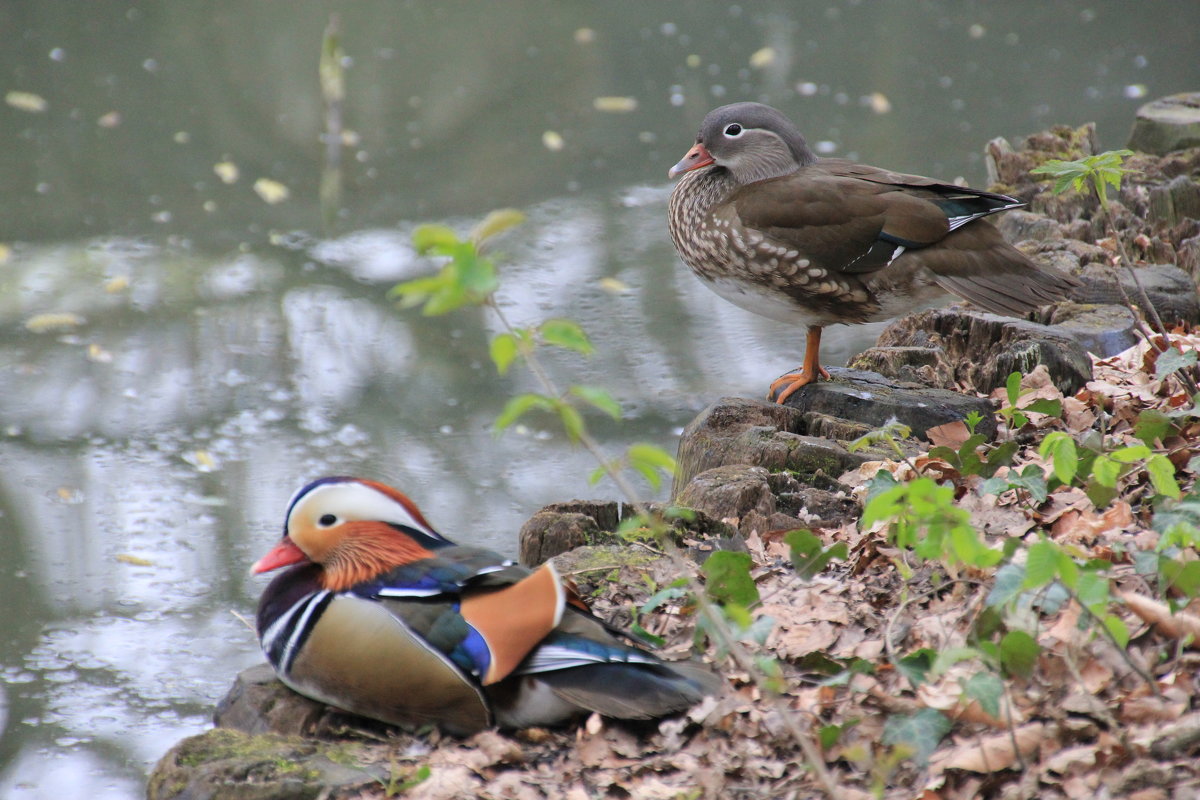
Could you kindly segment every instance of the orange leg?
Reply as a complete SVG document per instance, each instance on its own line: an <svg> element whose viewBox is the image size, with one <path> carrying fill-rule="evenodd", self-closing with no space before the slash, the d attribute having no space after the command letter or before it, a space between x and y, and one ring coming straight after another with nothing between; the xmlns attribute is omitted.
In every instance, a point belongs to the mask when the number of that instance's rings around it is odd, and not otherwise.
<svg viewBox="0 0 1200 800"><path fill-rule="evenodd" d="M821 377L829 379L831 375L819 364L819 349L822 330L821 326L810 326L807 333L805 352L801 371L786 374L777 379L771 384L768 399L774 397L777 404L782 404L794 393L802 387L817 380Z"/></svg>

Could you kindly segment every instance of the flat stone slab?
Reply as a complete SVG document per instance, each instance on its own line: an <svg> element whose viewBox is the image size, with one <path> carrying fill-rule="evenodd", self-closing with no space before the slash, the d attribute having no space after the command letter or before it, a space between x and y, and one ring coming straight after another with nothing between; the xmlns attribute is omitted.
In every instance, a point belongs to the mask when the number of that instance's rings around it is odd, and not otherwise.
<svg viewBox="0 0 1200 800"><path fill-rule="evenodd" d="M911 428L913 437L926 439L927 429L963 419L974 410L982 417L976 430L990 439L995 433L994 407L988 400L938 388L887 378L877 373L845 368L829 368L832 380L813 383L803 387L787 399L785 405L804 414L813 413L859 422L873 429L881 427L893 419Z"/></svg>

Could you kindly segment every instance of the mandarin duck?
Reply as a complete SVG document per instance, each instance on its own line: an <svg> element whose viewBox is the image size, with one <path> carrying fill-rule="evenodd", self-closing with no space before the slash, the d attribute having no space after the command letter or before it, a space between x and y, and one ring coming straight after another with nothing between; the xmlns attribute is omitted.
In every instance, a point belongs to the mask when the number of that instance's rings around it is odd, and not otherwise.
<svg viewBox="0 0 1200 800"><path fill-rule="evenodd" d="M718 677L696 662L669 663L618 638L615 630L592 615L549 563L531 571L484 548L456 545L433 529L409 497L382 483L347 477L328 477L307 484L289 502L283 539L251 568L257 574L289 566L261 594L256 629L265 655L282 682L301 694L355 714L407 727L433 723L450 734L465 735L493 725L513 728L560 724L586 712L627 719L651 719L687 709L718 688Z"/></svg>
<svg viewBox="0 0 1200 800"><path fill-rule="evenodd" d="M781 404L799 388L829 374L819 363L822 326L883 320L907 313L948 291L990 312L1019 317L1042 305L1060 300L1079 281L1057 269L1035 265L981 217L1024 205L1015 198L837 159L817 158L793 123L774 107L744 101L714 109L705 116L694 146L668 172L669 177L681 176L669 199L669 231L679 255L704 284L735 305L775 320L808 326L803 367L772 382L770 394Z"/></svg>

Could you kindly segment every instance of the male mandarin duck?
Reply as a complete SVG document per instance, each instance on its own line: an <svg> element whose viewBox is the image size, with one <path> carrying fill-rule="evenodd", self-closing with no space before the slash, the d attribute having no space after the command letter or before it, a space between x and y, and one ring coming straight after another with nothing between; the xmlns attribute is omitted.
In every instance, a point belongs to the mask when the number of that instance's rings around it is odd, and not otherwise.
<svg viewBox="0 0 1200 800"><path fill-rule="evenodd" d="M328 477L309 483L290 500L283 539L251 568L257 574L289 566L263 592L257 612L257 631L263 650L281 680L297 692L349 712L403 726L434 723L447 733L464 735L495 725L512 728L560 724L589 711L621 719L650 719L687 709L719 686L717 677L696 662L668 663L643 650L623 643L561 581L550 563L532 571L483 548L456 545L435 531L408 497L385 484L349 477Z"/></svg>
<svg viewBox="0 0 1200 800"><path fill-rule="evenodd" d="M770 390L780 404L801 387L829 374L818 362L822 327L838 323L860 323L900 316L948 291L988 311L1019 317L1042 305L1060 300L1079 281L1056 269L1036 265L1004 240L996 228L980 218L1024 204L1011 197L836 159L817 158L791 120L770 106L746 102L719 107L705 116L694 146L667 174L682 175L669 200L669 230L682 260L717 294L745 309L780 321L808 326L803 367L776 380Z"/></svg>

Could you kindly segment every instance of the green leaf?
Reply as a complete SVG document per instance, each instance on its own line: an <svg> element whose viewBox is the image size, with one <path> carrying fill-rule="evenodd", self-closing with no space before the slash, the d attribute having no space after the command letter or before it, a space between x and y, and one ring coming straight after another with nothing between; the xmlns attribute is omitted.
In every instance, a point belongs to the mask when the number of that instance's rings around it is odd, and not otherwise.
<svg viewBox="0 0 1200 800"><path fill-rule="evenodd" d="M1103 624L1119 647L1124 648L1128 646L1130 635L1127 627L1121 618L1110 613L1103 618Z"/></svg>
<svg viewBox="0 0 1200 800"><path fill-rule="evenodd" d="M1163 454L1155 454L1146 461L1146 469L1155 490L1159 495L1177 499L1181 496L1181 490L1175 478L1175 468L1171 461Z"/></svg>
<svg viewBox="0 0 1200 800"><path fill-rule="evenodd" d="M1056 417L1060 417L1062 413L1062 405L1060 400L1056 399L1047 399L1044 398L1035 400L1023 409L1028 412L1034 412Z"/></svg>
<svg viewBox="0 0 1200 800"><path fill-rule="evenodd" d="M1006 383L1006 393L1010 407L1015 407L1020 397L1021 372L1011 372L1007 378Z"/></svg>
<svg viewBox="0 0 1200 800"><path fill-rule="evenodd" d="M561 423L565 431L572 442L578 442L582 437L586 429L584 420L578 409L566 402L559 401L554 404L554 408L557 412Z"/></svg>
<svg viewBox="0 0 1200 800"><path fill-rule="evenodd" d="M526 393L510 398L493 425L493 431L498 433L509 427L518 419L532 409L554 410L556 403L553 399L540 394Z"/></svg>
<svg viewBox="0 0 1200 800"><path fill-rule="evenodd" d="M490 238L508 229L523 223L526 218L522 212L509 208L490 211L487 216L476 225L469 237L476 245L480 245Z"/></svg>
<svg viewBox="0 0 1200 800"><path fill-rule="evenodd" d="M1017 629L1006 634L1000 642L1000 656L1001 664L1008 673L1026 678L1031 676L1041 650L1035 639L1028 633Z"/></svg>
<svg viewBox="0 0 1200 800"><path fill-rule="evenodd" d="M1023 589L1026 572L1024 566L1016 563L1008 563L998 569L995 574L993 585L985 602L988 607L995 607L1006 604L1019 595Z"/></svg>
<svg viewBox="0 0 1200 800"><path fill-rule="evenodd" d="M1044 539L1031 544L1028 549L1025 569L1026 573L1023 588L1028 589L1039 588L1054 580L1058 576L1059 550L1056 545L1049 541Z"/></svg>
<svg viewBox="0 0 1200 800"><path fill-rule="evenodd" d="M1092 477L1098 485L1110 489L1115 488L1117 480L1120 475L1121 465L1107 455L1101 454L1096 456L1092 464Z"/></svg>
<svg viewBox="0 0 1200 800"><path fill-rule="evenodd" d="M968 697L977 701L984 712L994 718L1000 718L1000 700L1004 692L1004 684L997 675L991 672L986 671L974 674L965 682L964 691Z"/></svg>
<svg viewBox="0 0 1200 800"><path fill-rule="evenodd" d="M1119 463L1124 464L1131 464L1149 458L1152 454L1151 448L1144 444L1138 444L1122 447L1117 449L1108 454L1110 458Z"/></svg>
<svg viewBox="0 0 1200 800"><path fill-rule="evenodd" d="M1139 415L1134 427L1134 435L1148 446L1154 447L1156 442L1166 438L1175 427L1170 416L1157 409L1145 409Z"/></svg>
<svg viewBox="0 0 1200 800"><path fill-rule="evenodd" d="M1010 472L1008 478L1010 486L1024 490L1028 493L1030 498L1036 505L1045 501L1048 495L1046 482L1041 469L1035 465L1028 465L1019 475L1014 475Z"/></svg>
<svg viewBox="0 0 1200 800"><path fill-rule="evenodd" d="M412 234L413 245L419 254L424 255L431 253L443 255L448 255L451 249L462 242L454 230L444 225L426 224L417 227Z"/></svg>
<svg viewBox="0 0 1200 800"><path fill-rule="evenodd" d="M750 555L746 553L723 550L712 553L700 568L706 578L705 592L716 602L720 604L733 603L744 607L748 607L758 602L759 596L758 591L750 572L752 563Z"/></svg>
<svg viewBox="0 0 1200 800"><path fill-rule="evenodd" d="M894 665L898 673L908 680L911 685L915 689L925 682L936 657L936 652L930 648L922 648L899 659Z"/></svg>
<svg viewBox="0 0 1200 800"><path fill-rule="evenodd" d="M1163 558L1158 561L1158 570L1162 576L1165 584L1163 590L1170 588L1181 592L1189 598L1193 598L1200 594L1200 561L1195 560L1184 562Z"/></svg>
<svg viewBox="0 0 1200 800"><path fill-rule="evenodd" d="M1111 599L1108 578L1093 571L1084 571L1079 577L1075 590L1076 595L1081 605L1092 611L1096 611L1106 608Z"/></svg>
<svg viewBox="0 0 1200 800"><path fill-rule="evenodd" d="M787 532L783 539L790 549L790 557L799 577L808 579L822 571L833 558L844 560L848 555L848 549L845 543L836 543L826 550L820 539L808 530L799 529Z"/></svg>
<svg viewBox="0 0 1200 800"><path fill-rule="evenodd" d="M926 764L942 739L952 728L952 722L938 711L931 708L925 708L910 715L894 715L885 722L882 735L883 743L890 746L903 746L909 750L914 761L922 766Z"/></svg>
<svg viewBox="0 0 1200 800"><path fill-rule="evenodd" d="M1176 346L1172 346L1158 355L1156 362L1155 377L1160 379L1180 370L1197 364L1197 354L1195 350L1183 352Z"/></svg>
<svg viewBox="0 0 1200 800"><path fill-rule="evenodd" d="M597 387L578 385L573 385L568 390L571 394L583 400L616 420L621 420L621 408L618 402L604 389Z"/></svg>
<svg viewBox="0 0 1200 800"><path fill-rule="evenodd" d="M1078 465L1076 445L1074 439L1066 433L1057 431L1047 434L1039 448L1039 456L1050 459L1053 465L1053 475L1064 484L1070 484L1075 476Z"/></svg>
<svg viewBox="0 0 1200 800"><path fill-rule="evenodd" d="M504 375L518 355L519 351L516 337L508 333L501 333L494 337L490 344L490 355L497 368L499 374Z"/></svg>
<svg viewBox="0 0 1200 800"><path fill-rule="evenodd" d="M541 324L539 332L543 340L548 344L571 350L586 355L592 355L594 349L583 330L576 322L566 319L548 319Z"/></svg>
<svg viewBox="0 0 1200 800"><path fill-rule="evenodd" d="M837 744L844 730L843 726L831 724L822 726L818 729L818 738L822 751L828 751Z"/></svg>

